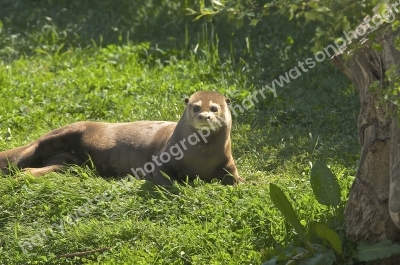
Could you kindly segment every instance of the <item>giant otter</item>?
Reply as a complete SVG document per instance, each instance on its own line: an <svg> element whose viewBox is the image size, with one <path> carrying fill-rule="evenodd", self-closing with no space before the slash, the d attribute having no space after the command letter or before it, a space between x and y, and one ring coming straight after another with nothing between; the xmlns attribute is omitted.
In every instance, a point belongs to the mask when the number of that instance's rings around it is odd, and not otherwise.
<svg viewBox="0 0 400 265"><path fill-rule="evenodd" d="M231 140L230 135L232 119L228 105L230 101L218 92L202 91L195 93L185 100L186 106L182 116L178 122L162 121L140 121L125 123L77 122L49 132L30 144L6 151L0 152L0 168L3 172L7 172L10 164L29 172L35 176L40 176L50 172L61 171L67 164L88 165L93 164L101 176L113 176L130 174L140 179L148 180L160 185L170 185L172 181L182 181L198 177L203 180L209 182L214 178L219 180L224 184L234 184L244 181L238 174L231 152Z"/></svg>

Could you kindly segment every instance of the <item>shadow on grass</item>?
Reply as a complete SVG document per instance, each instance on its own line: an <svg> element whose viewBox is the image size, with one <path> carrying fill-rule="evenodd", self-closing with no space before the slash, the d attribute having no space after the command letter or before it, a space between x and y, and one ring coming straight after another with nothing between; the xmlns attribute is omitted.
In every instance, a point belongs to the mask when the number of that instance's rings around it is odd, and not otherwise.
<svg viewBox="0 0 400 265"><path fill-rule="evenodd" d="M173 198L182 194L183 190L187 188L193 188L206 183L198 179L197 179L193 181L179 182L174 183L170 186L161 186L157 185L150 181L146 181L141 185L136 194L137 195L145 200L154 199L162 201L165 200L173 200Z"/></svg>
<svg viewBox="0 0 400 265"><path fill-rule="evenodd" d="M255 105L254 108L241 115L236 119L239 124L238 131L233 130L233 134L239 134L241 137L232 137L236 142L235 157L239 158L254 155L254 157L248 159L253 161L254 170L265 171L269 172L279 168L285 167L285 163L295 163L307 167L309 162L315 162L315 160L322 160L328 163L332 161L348 168L355 168L359 157L359 149L357 123L359 108L358 94L347 79L340 73L335 70L328 60L312 72L277 90L277 98L268 98ZM245 137L246 141L237 140ZM247 129L243 129L247 125Z"/></svg>
<svg viewBox="0 0 400 265"><path fill-rule="evenodd" d="M55 1L43 0L32 1L28 0L4 0L1 5L0 14L3 25L3 31L0 35L0 47L4 58L6 54L12 57L23 54L31 54L37 52L53 52L71 47L84 47L95 44L105 46L113 43L118 44L150 42L154 45L158 43L168 46L173 46L185 39L185 26L191 19L185 15L186 6L178 1L158 0L154 1L140 0L133 1L129 0L84 1L74 0L70 1L66 0ZM196 27L195 23L190 25Z"/></svg>

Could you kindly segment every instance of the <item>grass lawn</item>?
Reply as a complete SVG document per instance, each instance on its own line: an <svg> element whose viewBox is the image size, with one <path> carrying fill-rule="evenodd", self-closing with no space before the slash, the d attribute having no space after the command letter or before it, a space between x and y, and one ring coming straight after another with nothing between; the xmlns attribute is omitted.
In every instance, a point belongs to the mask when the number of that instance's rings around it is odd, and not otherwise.
<svg viewBox="0 0 400 265"><path fill-rule="evenodd" d="M40 179L18 173L14 175L0 175L0 264L261 264L265 250L297 242L295 233L269 199L268 183L275 183L286 192L305 226L317 221L336 225L337 230L344 232L342 216L334 215L332 209L320 205L313 196L309 181L311 164L318 160L325 162L335 174L341 187L343 206L355 173L359 150L357 129L358 97L353 87L327 60L305 74L276 91L277 98L271 93L252 108L234 118L232 132L233 154L240 174L249 183L235 187L227 187L217 183L206 184L199 181L189 185L176 185L168 189L163 189L146 182L121 178L103 179L90 169L72 167L63 173L51 173ZM183 99L195 91L214 90L228 95L233 102L240 102L253 92L308 56L301 44L274 48L246 53L234 40L226 40L215 30L185 22L179 15L167 25L160 15L149 15L145 21L131 15L133 11L142 16L146 10L158 11L140 0L137 9L123 8L130 1L121 1L118 9L106 1L98 6L92 0L80 7L78 1L5 1L0 16L2 22L0 40L0 151L29 143L48 131L73 122L83 120L117 122L144 120L178 120L184 108ZM268 38L273 45L293 30L293 37L303 33L288 28L288 32L265 32L265 39L272 33L277 39ZM99 249L92 254L73 257L56 257L65 254ZM175 11L174 1L160 1L165 7ZM146 23L161 25L162 35L155 28L148 28ZM253 37L254 47L263 41Z"/></svg>

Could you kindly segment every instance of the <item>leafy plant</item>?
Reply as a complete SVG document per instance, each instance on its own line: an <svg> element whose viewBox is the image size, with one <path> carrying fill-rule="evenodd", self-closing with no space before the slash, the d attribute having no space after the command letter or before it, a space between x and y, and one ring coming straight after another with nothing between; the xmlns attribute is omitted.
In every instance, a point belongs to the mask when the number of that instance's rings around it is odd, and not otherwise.
<svg viewBox="0 0 400 265"><path fill-rule="evenodd" d="M279 187L274 184L270 183L270 196L273 203L283 215L286 221L291 224L305 248L290 245L283 249L263 251L264 256L267 261L262 265L289 264L295 263L296 264L343 264L342 261L352 265L354 260L361 261L370 261L385 258L400 253L400 246L386 239L377 243L359 242L357 245L357 250L345 256L343 252L343 243L337 232L326 224L322 223L316 223L310 226L309 234L314 233L327 244L321 244L318 242L313 243L308 240L305 229L301 224L299 218L293 208L285 194ZM335 208L340 204L340 187L337 182L336 178L330 169L322 161L317 161L311 170L310 180L314 195L320 204Z"/></svg>
<svg viewBox="0 0 400 265"><path fill-rule="evenodd" d="M219 16L227 16L230 20L234 21L237 27L242 27L246 22L252 26L257 25L264 17L277 14L284 16L289 20L298 20L305 24L317 22L318 24L314 31L313 42L314 45L311 50L315 53L323 49L327 43L332 43L338 38L342 36L344 32L355 29L359 23L361 23L366 15L372 16L374 7L380 4L379 12L383 12L387 7L387 3L381 0L363 1L346 0L340 1L331 1L327 0L317 1L301 1L297 0L287 1L283 0L269 1L243 1L228 0L224 1L210 1L209 5L205 5L205 1L200 1L199 9L195 10L187 8L188 13L194 16L194 21L204 17L213 18ZM287 37L291 40L291 35Z"/></svg>

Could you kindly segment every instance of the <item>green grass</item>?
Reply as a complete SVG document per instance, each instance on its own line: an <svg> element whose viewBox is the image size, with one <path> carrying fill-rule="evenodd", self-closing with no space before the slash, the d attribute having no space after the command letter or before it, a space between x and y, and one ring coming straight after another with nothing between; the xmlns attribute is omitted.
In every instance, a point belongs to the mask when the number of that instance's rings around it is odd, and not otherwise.
<svg viewBox="0 0 400 265"><path fill-rule="evenodd" d="M103 179L89 169L72 168L61 174L53 173L41 178L34 178L20 174L0 176L0 264L261 264L263 250L289 244L297 239L292 229L273 205L268 195L268 183L275 183L287 192L304 225L317 221L334 223L337 230L343 231L343 221L329 209L318 204L313 195L309 182L310 164L319 159L327 163L338 178L342 191L342 208L355 173L359 150L357 129L358 97L348 81L326 61L277 91L278 97L273 99L272 94L253 108L234 118L232 134L233 152L239 172L250 184L227 188L217 183L205 184L177 185L165 191L145 182L120 179ZM308 38L301 39L300 27L288 23L279 25L287 30L270 29L266 20L264 27L266 36L255 37L263 28L256 28L250 34L254 52L249 52L237 43L248 28L235 32L238 39L221 37L224 30L194 23L179 12L168 26L166 20L156 9L145 9L146 3L138 4L141 8L128 8L130 1L120 1L121 6L115 7L107 1L97 6L97 1L81 7L73 0L67 10L67 17L58 13L67 3L48 1L6 1L1 18L3 26L0 36L0 124L0 151L31 142L44 133L61 126L80 120L119 122L142 120L178 120L184 108L183 98L197 90L216 90L229 95L234 102L240 102L251 92L270 82L281 73L309 55L306 49ZM56 258L62 254L104 248L110 248L101 253L72 258ZM24 253L19 245L42 231L47 231L43 237ZM146 23L135 16L135 24L125 20L144 10L153 10ZM296 37L296 45L277 45L291 33ZM182 10L172 1L158 1L170 11ZM162 33L145 29L155 25L164 25ZM63 233L58 229L49 230L53 224L60 224L60 219L64 225ZM117 32L110 30L110 25L119 28ZM74 215L80 217L73 222L70 217Z"/></svg>

